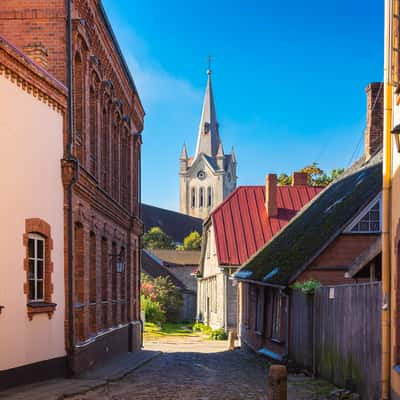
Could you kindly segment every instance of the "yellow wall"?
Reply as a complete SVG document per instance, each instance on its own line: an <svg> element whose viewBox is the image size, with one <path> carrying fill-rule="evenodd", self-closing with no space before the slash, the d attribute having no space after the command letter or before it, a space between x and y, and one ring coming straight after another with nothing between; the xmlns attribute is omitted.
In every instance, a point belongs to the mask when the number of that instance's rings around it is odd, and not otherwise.
<svg viewBox="0 0 400 400"><path fill-rule="evenodd" d="M0 305L5 306L0 316L0 371L65 355L64 328L65 307L64 274L64 236L63 213L63 193L60 163L63 153L63 119L61 114L54 110L1 75L0 80L0 133L1 137L0 156L0 188L1 194L0 209ZM26 278L24 267L25 248L22 239L25 232L25 222L26 218L40 218L50 224L54 247L52 254L54 269L52 280L54 286L53 301L57 304L57 308L51 320L45 314L35 315L30 322L27 313L27 297L24 293L24 285Z"/></svg>

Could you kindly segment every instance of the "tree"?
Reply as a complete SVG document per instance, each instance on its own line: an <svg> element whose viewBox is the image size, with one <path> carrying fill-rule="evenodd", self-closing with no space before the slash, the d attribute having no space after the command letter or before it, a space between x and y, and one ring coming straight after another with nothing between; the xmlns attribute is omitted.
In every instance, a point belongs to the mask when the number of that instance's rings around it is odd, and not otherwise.
<svg viewBox="0 0 400 400"><path fill-rule="evenodd" d="M277 181L278 179L278 184L282 186L289 185L291 185L292 181L292 177L286 174L287 173L282 173L278 176Z"/></svg>
<svg viewBox="0 0 400 400"><path fill-rule="evenodd" d="M308 181L309 185L314 186L326 186L330 184L334 180L340 176L344 172L344 168L333 169L330 174L326 174L320 167L319 169L318 163L314 162L313 163L302 168L299 172L304 172L308 174ZM278 182L280 186L286 185L290 185L292 182L292 177L285 173L281 173L278 177Z"/></svg>
<svg viewBox="0 0 400 400"><path fill-rule="evenodd" d="M143 239L143 244L146 249L175 249L175 244L172 238L165 233L161 228L157 227L152 227L149 231L144 234Z"/></svg>
<svg viewBox="0 0 400 400"><path fill-rule="evenodd" d="M177 322L179 316L180 310L183 304L183 298L182 294L178 288L173 284L169 277L158 277L154 279L154 287L153 292L155 301L160 304L161 308L166 314L166 320L170 322Z"/></svg>
<svg viewBox="0 0 400 400"><path fill-rule="evenodd" d="M197 250L201 248L202 241L202 237L201 236L197 231L192 231L184 240L184 249L187 250Z"/></svg>

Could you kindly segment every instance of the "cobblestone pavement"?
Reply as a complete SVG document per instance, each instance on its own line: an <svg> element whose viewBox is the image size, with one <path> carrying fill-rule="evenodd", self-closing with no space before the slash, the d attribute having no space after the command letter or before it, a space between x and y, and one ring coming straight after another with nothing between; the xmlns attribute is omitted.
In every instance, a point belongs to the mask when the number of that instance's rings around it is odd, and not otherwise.
<svg viewBox="0 0 400 400"><path fill-rule="evenodd" d="M266 400L268 366L264 360L253 355L237 350L230 352L226 351L226 342L214 342L193 338L167 338L147 343L145 347L150 350L161 350L163 354L130 375L121 380L84 395L73 397L74 400L199 400ZM325 399L323 395L330 391L332 387L321 382L298 376L289 378L289 400L304 400Z"/></svg>

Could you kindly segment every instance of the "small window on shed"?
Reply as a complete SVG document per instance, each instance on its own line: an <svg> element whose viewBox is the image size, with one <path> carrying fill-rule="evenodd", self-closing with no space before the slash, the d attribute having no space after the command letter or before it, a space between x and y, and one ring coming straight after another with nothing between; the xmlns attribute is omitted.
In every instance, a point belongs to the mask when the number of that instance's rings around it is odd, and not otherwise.
<svg viewBox="0 0 400 400"><path fill-rule="evenodd" d="M283 309L283 298L281 294L276 294L274 297L273 311L273 315L272 334L271 336L273 340L280 341L282 340L282 335L281 333L282 329Z"/></svg>

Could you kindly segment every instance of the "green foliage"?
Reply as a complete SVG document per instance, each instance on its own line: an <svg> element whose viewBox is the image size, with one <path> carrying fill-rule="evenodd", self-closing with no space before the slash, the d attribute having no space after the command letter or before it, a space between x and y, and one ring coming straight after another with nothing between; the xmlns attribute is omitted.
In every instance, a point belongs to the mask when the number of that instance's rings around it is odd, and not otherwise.
<svg viewBox="0 0 400 400"><path fill-rule="evenodd" d="M192 328L193 332L200 332L206 334L210 336L212 332L212 328L207 325L204 324L200 322L196 322L193 326Z"/></svg>
<svg viewBox="0 0 400 400"><path fill-rule="evenodd" d="M326 186L330 184L334 180L340 176L344 172L344 168L333 169L330 174L326 174L322 169L318 167L318 163L314 162L313 163L302 168L299 172L306 172L309 176L309 185L314 186ZM280 186L287 185L292 185L292 177L285 173L281 173L278 177L278 182Z"/></svg>
<svg viewBox="0 0 400 400"><path fill-rule="evenodd" d="M292 177L288 175L285 173L280 173L282 174L278 175L277 180L279 185L283 186L287 185L291 185L292 181Z"/></svg>
<svg viewBox="0 0 400 400"><path fill-rule="evenodd" d="M307 281L301 282L297 282L292 285L291 288L295 290L299 290L303 293L307 295L311 295L315 293L313 292L322 285L321 284L320 282L315 280L309 280Z"/></svg>
<svg viewBox="0 0 400 400"><path fill-rule="evenodd" d="M157 227L151 227L143 236L143 244L146 249L175 249L175 244L172 238L165 233L161 228Z"/></svg>
<svg viewBox="0 0 400 400"><path fill-rule="evenodd" d="M228 335L227 334L223 328L219 328L221 329L214 330L211 332L210 339L215 340L226 340L228 339Z"/></svg>
<svg viewBox="0 0 400 400"><path fill-rule="evenodd" d="M159 303L164 311L165 311L167 320L171 322L176 322L179 316L179 312L183 304L183 297L181 293L178 288L174 286L169 277L158 277L153 281L154 287L153 292L155 300Z"/></svg>
<svg viewBox="0 0 400 400"><path fill-rule="evenodd" d="M161 324L165 322L166 318L166 314L159 303L156 301L154 301L148 297L145 297L143 294L141 297L141 307L143 311L144 309L146 321L148 321L157 324Z"/></svg>
<svg viewBox="0 0 400 400"><path fill-rule="evenodd" d="M202 237L201 236L197 231L192 231L184 240L184 246L183 246L185 250L197 250L201 248L202 241Z"/></svg>

